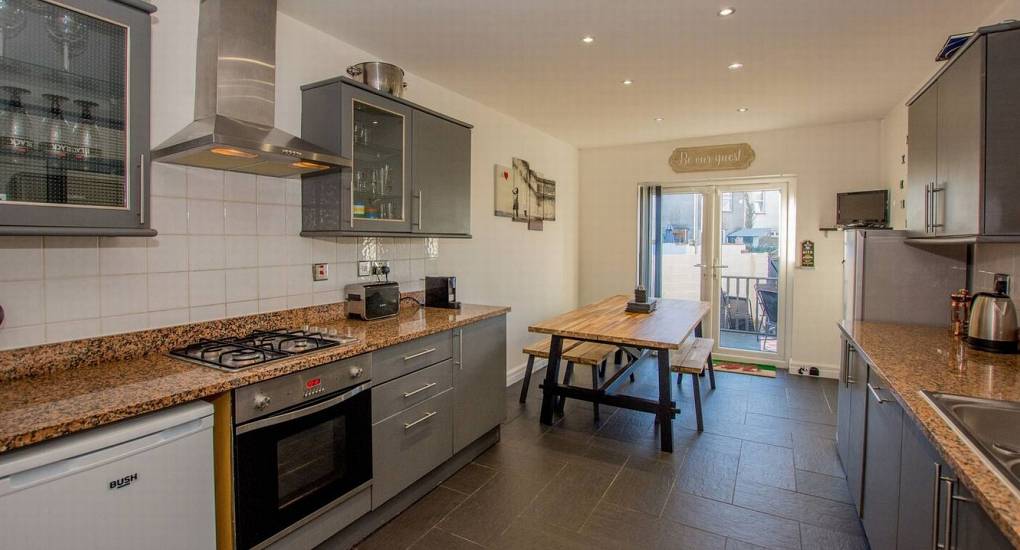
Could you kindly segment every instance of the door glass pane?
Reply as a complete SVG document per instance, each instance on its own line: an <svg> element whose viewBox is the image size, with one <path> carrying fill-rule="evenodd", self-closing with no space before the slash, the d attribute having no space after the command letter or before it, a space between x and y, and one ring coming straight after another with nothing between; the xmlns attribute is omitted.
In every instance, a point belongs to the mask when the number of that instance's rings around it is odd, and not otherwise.
<svg viewBox="0 0 1020 550"><path fill-rule="evenodd" d="M40 0L0 0L0 201L77 206L126 208L128 198L126 173L127 27Z"/></svg>
<svg viewBox="0 0 1020 550"><path fill-rule="evenodd" d="M277 462L278 508L282 508L345 476L344 461L338 459L347 445L346 416L341 416L315 425L278 441L277 446Z"/></svg>
<svg viewBox="0 0 1020 550"><path fill-rule="evenodd" d="M660 238L662 243L662 297L680 299L701 300L701 268L696 266L702 263L703 196L699 193L667 193L662 195L662 221Z"/></svg>
<svg viewBox="0 0 1020 550"><path fill-rule="evenodd" d="M720 209L719 262L720 280L720 348L776 353L780 331L778 326L779 280L781 224L781 194L779 190L729 191L729 200L722 204Z"/></svg>
<svg viewBox="0 0 1020 550"><path fill-rule="evenodd" d="M354 104L353 137L353 149L354 155L352 216L357 219L404 221L404 168L405 119L402 115L355 100Z"/></svg>

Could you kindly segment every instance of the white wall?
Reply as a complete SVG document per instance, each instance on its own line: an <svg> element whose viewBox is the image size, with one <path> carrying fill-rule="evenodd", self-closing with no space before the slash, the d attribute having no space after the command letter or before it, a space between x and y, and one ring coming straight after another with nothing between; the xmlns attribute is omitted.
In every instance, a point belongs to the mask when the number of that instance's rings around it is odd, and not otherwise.
<svg viewBox="0 0 1020 550"><path fill-rule="evenodd" d="M903 160L907 154L908 112L906 103L926 82L917 82L917 88L901 101L897 102L882 120L882 166L882 180L891 192L892 205L891 210L893 227L897 229L906 229L905 209L900 201L906 199L907 164ZM975 18L974 27L995 24L1007 19L1020 19L1020 0L1005 0L994 12L982 18ZM932 64L932 75L938 70L939 64ZM961 29L946 29L947 36ZM900 189L900 180L904 181L904 189Z"/></svg>
<svg viewBox="0 0 1020 550"><path fill-rule="evenodd" d="M790 358L793 364L832 367L838 364L839 339L835 324L841 316L841 279L842 241L839 232L824 236L817 228L834 224L836 192L882 188L880 177L880 125L877 120L855 123L802 128L605 148L583 149L580 156L581 197L580 244L581 303L588 303L611 294L631 292L635 278L637 208L635 190L639 182L688 182L714 178L760 176L787 174L796 176L796 241L811 240L816 244L816 270L791 270L794 288L793 294L792 337ZM667 161L674 147L728 143L749 142L756 152L756 159L749 170L679 175L672 172Z"/></svg>
<svg viewBox="0 0 1020 550"><path fill-rule="evenodd" d="M520 364L527 325L577 305L577 149L438 85L409 74L406 98L475 125L472 147L472 240L441 240L441 263L421 240L306 239L298 237L296 180L256 179L218 172L154 166L154 227L161 235L153 239L82 239L0 238L0 301L9 316L0 332L0 349L274 309L334 301L337 287L352 279L353 261L374 254L395 260L397 277L409 288L426 272L458 276L460 296L464 301L511 306L508 349L509 366ZM157 145L193 119L198 0L159 0L153 28L152 144ZM277 126L293 133L300 134L300 85L341 74L348 65L376 57L281 14L277 30ZM507 164L517 155L559 183L557 222L546 223L544 232L528 232L524 226L493 216L493 164ZM324 257L336 265L327 288L311 286L310 261ZM257 250L241 264L215 261L215 253L242 250L242 242ZM241 229L235 224L230 211L245 211ZM242 296L231 294L231 289L246 288Z"/></svg>

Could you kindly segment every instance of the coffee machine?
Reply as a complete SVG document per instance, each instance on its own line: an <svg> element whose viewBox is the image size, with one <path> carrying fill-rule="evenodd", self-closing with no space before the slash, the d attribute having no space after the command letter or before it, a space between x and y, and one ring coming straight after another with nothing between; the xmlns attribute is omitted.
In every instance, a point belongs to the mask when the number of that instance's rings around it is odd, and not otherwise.
<svg viewBox="0 0 1020 550"><path fill-rule="evenodd" d="M461 305L456 296L456 277L452 276L427 276L425 282L425 307L431 307L453 309L460 309Z"/></svg>

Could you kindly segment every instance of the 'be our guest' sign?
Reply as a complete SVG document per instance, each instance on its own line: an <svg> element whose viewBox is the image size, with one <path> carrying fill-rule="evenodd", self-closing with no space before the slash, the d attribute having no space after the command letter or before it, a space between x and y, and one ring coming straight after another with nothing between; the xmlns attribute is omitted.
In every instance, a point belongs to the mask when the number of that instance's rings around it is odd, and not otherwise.
<svg viewBox="0 0 1020 550"><path fill-rule="evenodd" d="M755 158L755 152L748 143L708 146L676 148L668 160L674 172L680 173L685 172L714 171L721 170L738 170L747 169Z"/></svg>

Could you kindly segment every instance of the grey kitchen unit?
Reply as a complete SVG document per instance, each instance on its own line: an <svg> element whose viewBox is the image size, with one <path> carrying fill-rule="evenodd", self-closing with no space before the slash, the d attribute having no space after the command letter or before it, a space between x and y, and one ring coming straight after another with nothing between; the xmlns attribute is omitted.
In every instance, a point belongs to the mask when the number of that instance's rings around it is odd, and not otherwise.
<svg viewBox="0 0 1020 550"><path fill-rule="evenodd" d="M843 337L844 356L839 388L837 419L837 449L871 549L926 550L931 549L960 550L1011 549L1010 544L940 455L913 418L903 408L878 371L870 366L866 357L851 339Z"/></svg>
<svg viewBox="0 0 1020 550"><path fill-rule="evenodd" d="M470 192L471 126L465 123L343 77L302 86L302 139L354 160L352 168L302 176L302 236L341 235L379 235L470 237Z"/></svg>
<svg viewBox="0 0 1020 550"><path fill-rule="evenodd" d="M417 480L492 430L503 421L505 413L504 397L506 382L506 317L502 315L462 327L379 350L373 356L373 508L377 508Z"/></svg>
<svg viewBox="0 0 1020 550"><path fill-rule="evenodd" d="M843 339L843 354L837 399L837 450L846 473L848 486L854 503L860 507L863 483L864 445L867 399L867 384L868 366L853 344Z"/></svg>
<svg viewBox="0 0 1020 550"><path fill-rule="evenodd" d="M1015 199L1020 173L1020 138L1016 131L1016 121L1020 119L1020 22L981 28L930 81L909 101L908 150L907 227L914 238L1020 241L1020 206Z"/></svg>
<svg viewBox="0 0 1020 550"><path fill-rule="evenodd" d="M26 0L5 3L5 25L12 25L4 34L3 53L0 57L0 177L0 235L126 235L151 236L148 193L149 157L150 15L156 7L137 0Z"/></svg>

